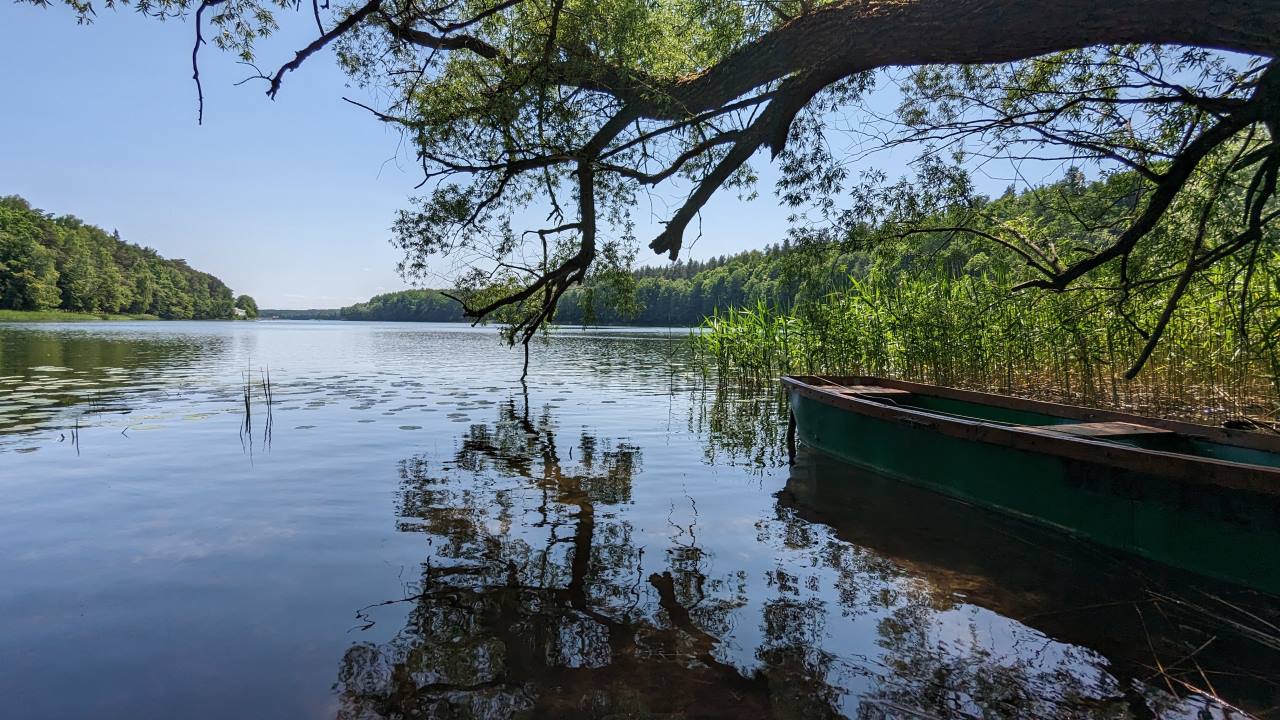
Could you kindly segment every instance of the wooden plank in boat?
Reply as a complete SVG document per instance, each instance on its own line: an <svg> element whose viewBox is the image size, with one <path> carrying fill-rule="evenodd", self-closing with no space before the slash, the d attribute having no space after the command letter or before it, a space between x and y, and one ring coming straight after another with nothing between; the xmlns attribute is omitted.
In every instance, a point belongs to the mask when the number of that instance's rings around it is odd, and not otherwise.
<svg viewBox="0 0 1280 720"><path fill-rule="evenodd" d="M1071 435L1077 437L1108 438L1131 437L1174 434L1170 430L1134 423L1114 421L1112 422L1092 422L1042 426L1038 429Z"/></svg>
<svg viewBox="0 0 1280 720"><path fill-rule="evenodd" d="M836 393L843 395L868 396L904 396L912 394L910 391L880 386L868 385L850 385L848 386L840 386L834 389Z"/></svg>

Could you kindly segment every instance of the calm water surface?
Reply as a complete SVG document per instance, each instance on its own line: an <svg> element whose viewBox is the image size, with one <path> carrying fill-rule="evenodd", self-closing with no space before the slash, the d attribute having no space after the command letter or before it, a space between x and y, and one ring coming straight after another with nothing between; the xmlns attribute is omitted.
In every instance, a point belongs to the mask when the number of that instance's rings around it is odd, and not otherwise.
<svg viewBox="0 0 1280 720"><path fill-rule="evenodd" d="M1186 577L832 463L803 450L792 467L784 462L778 393L715 382L691 366L680 332L565 331L536 346L527 391L518 384L520 354L500 346L495 334L451 325L259 322L0 326L0 694L4 717L37 718L942 717L1218 718L1275 715L1280 701L1280 612L1275 599Z"/></svg>

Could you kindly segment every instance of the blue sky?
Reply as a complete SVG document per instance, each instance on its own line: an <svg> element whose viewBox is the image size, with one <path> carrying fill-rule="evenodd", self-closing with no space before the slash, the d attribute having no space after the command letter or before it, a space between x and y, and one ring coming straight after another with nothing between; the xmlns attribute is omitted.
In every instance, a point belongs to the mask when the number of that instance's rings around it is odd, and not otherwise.
<svg viewBox="0 0 1280 720"><path fill-rule="evenodd" d="M118 229L125 240L150 247L223 278L236 292L253 294L261 306L281 308L336 307L406 286L393 269L400 256L388 243L388 226L421 177L398 147L400 136L340 99L345 94L361 98L362 91L349 87L330 55L317 56L288 77L277 101L267 100L259 83L234 87L249 71L209 46L201 62L206 101L204 126L196 124L196 98L190 67L192 24L179 19L161 23L129 11L102 11L96 22L81 27L67 9L0 2L0 99L0 194L20 194L45 211L73 214L108 229ZM701 237L685 257L704 258L781 241L786 227L786 211L775 206L771 169L758 157L762 182L758 200L744 204L731 192L721 192L703 212ZM283 32L259 50L259 65L272 68L309 40L307 18L285 15ZM662 262L642 248L640 262ZM650 211L644 206L636 214L644 223ZM900 159L884 158L892 173ZM642 244L652 235L641 225Z"/></svg>

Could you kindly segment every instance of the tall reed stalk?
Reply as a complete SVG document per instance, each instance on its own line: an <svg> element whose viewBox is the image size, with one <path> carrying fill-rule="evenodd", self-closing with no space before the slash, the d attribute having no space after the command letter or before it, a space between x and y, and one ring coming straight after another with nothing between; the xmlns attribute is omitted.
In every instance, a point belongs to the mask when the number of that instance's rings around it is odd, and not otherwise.
<svg viewBox="0 0 1280 720"><path fill-rule="evenodd" d="M1138 329L1160 310L1159 297L1120 313L1105 293L1092 291L1009 294L1007 279L997 276L887 276L873 271L842 288L783 312L764 304L715 312L692 339L702 360L723 374L758 377L785 373L877 375L1181 418L1210 423L1241 416L1270 421L1280 407L1280 318L1280 277L1257 283L1245 301L1250 307L1247 323L1240 322L1240 297L1229 294L1229 277L1217 284L1212 277L1184 299L1150 363L1133 381L1122 377L1146 340Z"/></svg>

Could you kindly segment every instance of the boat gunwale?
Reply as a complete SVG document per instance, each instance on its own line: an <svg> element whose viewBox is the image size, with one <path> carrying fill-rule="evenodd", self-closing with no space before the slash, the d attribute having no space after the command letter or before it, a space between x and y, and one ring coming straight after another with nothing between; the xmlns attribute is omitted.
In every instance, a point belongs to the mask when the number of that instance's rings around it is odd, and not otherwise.
<svg viewBox="0 0 1280 720"><path fill-rule="evenodd" d="M1263 451L1271 450L1272 442L1241 443L1237 431L1086 408L866 376L782 376L783 385L826 405L882 420L963 439L1009 447L1037 454L1044 454L1176 480L1190 484L1216 486L1270 495L1280 495L1280 468L1131 446L1052 432L1052 426L1012 425L935 413L925 409L882 403L872 399L837 393L844 385L874 385L940 397L1073 419L1132 422L1170 430L1190 437ZM1273 445L1280 450L1280 437ZM1005 402L987 402L992 397ZM1263 442L1273 440L1262 435Z"/></svg>

